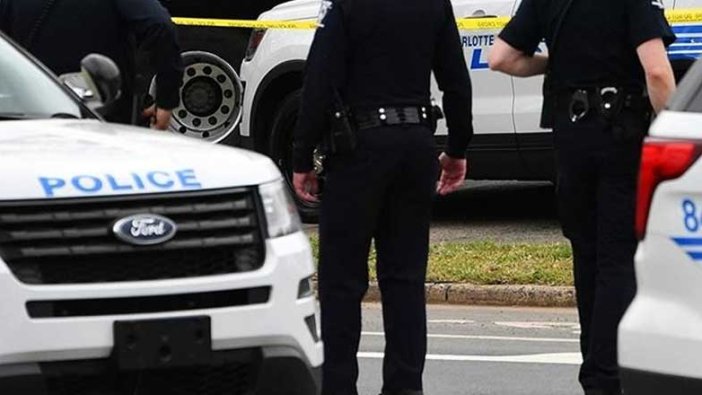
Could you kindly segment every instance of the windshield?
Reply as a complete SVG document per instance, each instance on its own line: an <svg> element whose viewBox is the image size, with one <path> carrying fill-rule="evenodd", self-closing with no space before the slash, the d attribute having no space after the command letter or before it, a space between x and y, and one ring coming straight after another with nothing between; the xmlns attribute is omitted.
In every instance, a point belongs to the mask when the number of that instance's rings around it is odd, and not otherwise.
<svg viewBox="0 0 702 395"><path fill-rule="evenodd" d="M17 119L36 119L58 117L81 117L81 106L53 80L38 67L5 40L0 37L0 120Z"/></svg>

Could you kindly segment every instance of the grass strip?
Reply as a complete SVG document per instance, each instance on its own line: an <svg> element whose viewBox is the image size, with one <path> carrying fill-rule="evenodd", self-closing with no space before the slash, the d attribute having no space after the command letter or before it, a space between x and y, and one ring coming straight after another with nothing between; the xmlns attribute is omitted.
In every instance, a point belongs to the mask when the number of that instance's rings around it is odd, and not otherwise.
<svg viewBox="0 0 702 395"><path fill-rule="evenodd" d="M443 242L431 244L427 281L437 283L469 283L481 285L537 285L564 286L573 285L572 266L572 255L570 247L567 243L555 243L539 244L519 243L515 244L487 242ZM376 279L376 257L375 250L371 250L369 265L371 278ZM316 257L318 257L319 243L317 235L311 235L310 240Z"/></svg>

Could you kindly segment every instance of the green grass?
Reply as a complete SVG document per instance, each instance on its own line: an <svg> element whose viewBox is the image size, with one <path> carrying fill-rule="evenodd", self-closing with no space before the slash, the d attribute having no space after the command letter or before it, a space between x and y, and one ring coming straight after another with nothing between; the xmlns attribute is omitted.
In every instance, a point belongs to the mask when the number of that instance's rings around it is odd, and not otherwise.
<svg viewBox="0 0 702 395"><path fill-rule="evenodd" d="M571 247L565 243L535 244L505 244L490 242L445 242L433 244L430 249L429 264L427 282L454 283L469 283L482 285L509 284L553 285L573 285ZM375 252L372 250L369 262L371 278L375 279ZM318 256L319 241L314 234L311 239L315 257Z"/></svg>

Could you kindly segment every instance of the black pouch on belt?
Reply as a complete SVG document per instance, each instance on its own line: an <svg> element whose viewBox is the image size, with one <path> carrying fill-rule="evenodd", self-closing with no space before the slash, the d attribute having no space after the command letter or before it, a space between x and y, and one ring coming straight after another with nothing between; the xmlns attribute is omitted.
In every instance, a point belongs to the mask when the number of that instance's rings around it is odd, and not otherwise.
<svg viewBox="0 0 702 395"><path fill-rule="evenodd" d="M600 112L605 119L612 121L620 115L624 107L626 94L621 90L615 87L606 87L600 89L598 93L599 99Z"/></svg>
<svg viewBox="0 0 702 395"><path fill-rule="evenodd" d="M640 143L643 138L647 135L651 120L652 110L649 99L641 94L622 94L620 100L619 111L613 115L611 121L612 129L612 133L615 140L621 142L629 142Z"/></svg>
<svg viewBox="0 0 702 395"><path fill-rule="evenodd" d="M345 154L353 152L357 146L357 129L352 121L353 117L349 108L345 106L337 90L334 90L333 110L330 124L331 128L325 144L325 153L333 155Z"/></svg>

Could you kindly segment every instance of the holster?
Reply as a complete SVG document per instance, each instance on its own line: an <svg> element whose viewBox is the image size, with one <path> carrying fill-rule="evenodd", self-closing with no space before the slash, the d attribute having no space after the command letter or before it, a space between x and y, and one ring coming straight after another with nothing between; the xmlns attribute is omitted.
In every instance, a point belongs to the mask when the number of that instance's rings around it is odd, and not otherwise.
<svg viewBox="0 0 702 395"><path fill-rule="evenodd" d="M346 106L339 100L335 98L334 109L330 122L330 131L326 136L324 143L324 148L325 154L332 155L337 155L351 153L357 148L357 129L354 124L350 108Z"/></svg>
<svg viewBox="0 0 702 395"><path fill-rule="evenodd" d="M556 95L557 96L551 80L550 74L547 72L544 78L543 87L543 101L540 122L540 127L546 129L551 129L554 127L555 119Z"/></svg>

